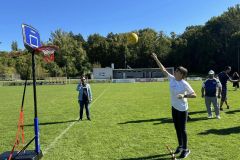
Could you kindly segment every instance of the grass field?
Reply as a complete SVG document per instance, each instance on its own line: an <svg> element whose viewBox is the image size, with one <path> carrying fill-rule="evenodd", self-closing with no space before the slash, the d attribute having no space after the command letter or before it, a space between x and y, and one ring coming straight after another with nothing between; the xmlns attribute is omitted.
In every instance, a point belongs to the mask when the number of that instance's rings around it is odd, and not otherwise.
<svg viewBox="0 0 240 160"><path fill-rule="evenodd" d="M44 154L43 160L76 160L80 159L87 160L134 160L143 159L166 160L170 158L164 144L170 145L174 149L177 145L177 140L171 117L170 99L168 82L163 82L159 83L110 84L91 84L94 98L91 107L92 121L87 121L85 116L82 122L75 121L78 117L79 107L77 101L76 85L42 86L37 86L38 108L38 113L40 124L40 134L41 149ZM240 159L239 149L240 143L240 108L239 101L240 91L234 91L229 83L229 98L230 110L225 109L221 114L221 119L212 119L208 120L204 102L200 95L201 81L197 82L190 82L198 96L196 99L189 99L190 113L192 120L188 122L187 126L189 141L189 146L191 153L187 159L196 160L225 160ZM23 88L23 87L0 87L0 153L11 150L15 137ZM28 86L25 101L25 136L27 142L34 136L33 129L33 104L32 87ZM34 149L33 143L28 149Z"/></svg>

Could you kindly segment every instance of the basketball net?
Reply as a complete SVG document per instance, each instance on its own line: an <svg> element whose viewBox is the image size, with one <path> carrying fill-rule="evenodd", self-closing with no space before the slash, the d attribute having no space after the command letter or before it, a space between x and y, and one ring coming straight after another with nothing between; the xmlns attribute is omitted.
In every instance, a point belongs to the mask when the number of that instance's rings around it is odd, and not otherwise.
<svg viewBox="0 0 240 160"><path fill-rule="evenodd" d="M54 61L54 53L57 49L58 51L58 47L53 45L49 45L45 46L42 46L38 48L35 49L35 53L43 53L43 58L45 62L49 63L53 61Z"/></svg>

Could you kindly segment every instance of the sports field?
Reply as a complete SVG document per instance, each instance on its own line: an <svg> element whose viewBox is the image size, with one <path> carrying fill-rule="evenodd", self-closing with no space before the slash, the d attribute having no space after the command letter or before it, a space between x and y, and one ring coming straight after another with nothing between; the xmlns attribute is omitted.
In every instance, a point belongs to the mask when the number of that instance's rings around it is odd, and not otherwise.
<svg viewBox="0 0 240 160"><path fill-rule="evenodd" d="M43 160L77 160L81 159L86 160L134 160L143 159L166 160L171 158L165 147L165 143L174 149L177 145L177 140L171 117L170 99L168 82L161 82L159 83L106 84L91 84L94 99L91 106L91 115L92 121L87 121L85 116L82 122L75 121L78 117L79 107L77 101L77 91L75 91L76 85L42 86L37 86L38 108L38 113L40 124L40 135L41 149L44 154ZM198 97L195 99L189 99L190 113L192 120L188 122L187 127L189 139L189 146L191 153L187 159L196 160L223 160L240 159L239 149L240 143L240 98L240 91L234 91L229 83L229 98L230 110L225 109L221 114L221 119L212 119L208 120L204 102L200 95L201 85L201 81L196 82L189 81L196 92ZM20 107L23 89L23 86L19 87L0 87L0 152L10 151L15 138ZM24 108L25 118L25 138L27 142L33 138L33 104L32 87L28 85L27 89ZM33 143L28 149L34 149Z"/></svg>

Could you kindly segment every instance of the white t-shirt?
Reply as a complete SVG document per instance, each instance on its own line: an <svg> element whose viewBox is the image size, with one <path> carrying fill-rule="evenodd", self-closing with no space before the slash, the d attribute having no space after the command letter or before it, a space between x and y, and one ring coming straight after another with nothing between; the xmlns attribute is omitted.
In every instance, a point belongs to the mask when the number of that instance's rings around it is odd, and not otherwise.
<svg viewBox="0 0 240 160"><path fill-rule="evenodd" d="M183 79L179 81L177 81L173 75L169 74L168 73L168 77L170 84L170 89L171 101L171 105L176 109L180 111L184 111L188 110L188 105L187 98L179 99L177 98L178 94L190 94L194 93L194 91L187 81L186 81Z"/></svg>

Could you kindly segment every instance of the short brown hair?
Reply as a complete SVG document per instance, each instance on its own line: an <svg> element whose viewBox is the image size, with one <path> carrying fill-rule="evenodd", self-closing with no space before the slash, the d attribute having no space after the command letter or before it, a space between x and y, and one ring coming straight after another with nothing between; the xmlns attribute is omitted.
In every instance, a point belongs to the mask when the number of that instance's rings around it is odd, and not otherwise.
<svg viewBox="0 0 240 160"><path fill-rule="evenodd" d="M179 71L183 76L184 79L187 75L188 73L188 70L182 66L180 66L176 68L176 71Z"/></svg>

